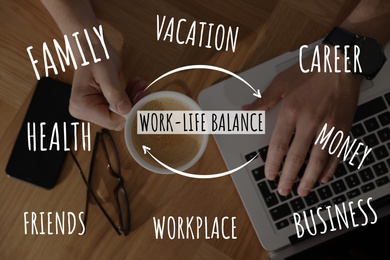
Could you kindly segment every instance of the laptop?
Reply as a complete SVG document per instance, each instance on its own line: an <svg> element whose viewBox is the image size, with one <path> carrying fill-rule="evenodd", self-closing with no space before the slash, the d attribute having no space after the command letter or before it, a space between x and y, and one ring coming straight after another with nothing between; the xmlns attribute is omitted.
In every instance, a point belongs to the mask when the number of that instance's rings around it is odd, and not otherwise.
<svg viewBox="0 0 390 260"><path fill-rule="evenodd" d="M260 155L244 168L231 174L232 178L262 246L271 252L269 259L284 259L296 253L307 249L341 235L352 230L351 226L334 232L328 232L314 236L308 235L307 229L303 238L298 238L293 217L294 212L299 214L310 209L317 209L320 205L324 208L328 205L332 207L353 201L353 207L356 211L357 203L361 198L365 203L368 198L372 198L371 205L380 219L390 214L390 87L390 62L386 62L379 74L371 81L363 80L360 91L359 103L351 130L350 136L361 141L373 149L361 168L352 167L346 162L341 161L331 181L326 184L317 183L309 195L303 198L297 194L296 189L299 182L299 176L290 195L282 198L277 192L277 181L268 181L264 176L264 166L266 153L279 111L280 103L265 113L266 135L213 135L228 169L233 169L241 165L259 153ZM198 97L199 104L203 110L240 110L242 105L250 103L254 101L253 91L235 78L229 78L202 91ZM264 91L276 75L294 64L298 61L299 50L292 52L288 52L239 74L255 88ZM310 55L316 45L321 45L322 39L309 45L303 56ZM385 55L390 58L390 43L385 48ZM330 218L321 214L328 223ZM316 225L321 224L316 217ZM355 216L360 219L365 216Z"/></svg>

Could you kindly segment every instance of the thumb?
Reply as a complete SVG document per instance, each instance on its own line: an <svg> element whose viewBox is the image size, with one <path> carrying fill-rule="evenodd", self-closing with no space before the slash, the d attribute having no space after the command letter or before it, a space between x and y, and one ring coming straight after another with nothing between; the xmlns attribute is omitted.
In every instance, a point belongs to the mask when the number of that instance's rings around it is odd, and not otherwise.
<svg viewBox="0 0 390 260"><path fill-rule="evenodd" d="M95 77L102 91L104 96L111 107L120 114L123 115L127 114L131 108L131 104L128 96L120 81L117 73L112 73L104 68L102 70L96 71L98 72Z"/></svg>
<svg viewBox="0 0 390 260"><path fill-rule="evenodd" d="M279 84L277 84L274 80L262 94L262 97L255 100L253 103L247 104L243 106L242 107L243 110L262 110L266 111L273 107L273 106L277 104L282 97L283 91Z"/></svg>

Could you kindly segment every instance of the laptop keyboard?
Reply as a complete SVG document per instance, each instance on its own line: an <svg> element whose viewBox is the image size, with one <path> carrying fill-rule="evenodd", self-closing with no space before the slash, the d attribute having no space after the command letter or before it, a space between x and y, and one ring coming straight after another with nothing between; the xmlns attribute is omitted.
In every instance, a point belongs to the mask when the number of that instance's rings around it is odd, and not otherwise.
<svg viewBox="0 0 390 260"><path fill-rule="evenodd" d="M358 171L357 166L362 158L362 154L354 158L354 166L349 165L349 160L340 162L331 180L325 184L316 183L309 195L305 197L300 197L297 192L297 187L306 167L307 161L304 163L293 186L292 191L288 196L281 196L277 191L279 176L274 180L270 181L265 178L264 169L264 164L267 156L268 146L260 148L245 155L247 162L259 153L260 158L255 159L261 166L251 170L252 176L269 211L269 213L275 224L276 229L280 230L294 223L292 215L293 212L301 214L302 211L312 209L316 211L318 207L322 207L323 211L328 206L337 205L349 199L352 199L364 193L368 193L378 187L389 186L390 182L390 107L390 93L386 93L383 97L379 97L358 106L355 115L354 122L351 129L351 135L355 138L364 142L372 150L365 160L362 167Z"/></svg>

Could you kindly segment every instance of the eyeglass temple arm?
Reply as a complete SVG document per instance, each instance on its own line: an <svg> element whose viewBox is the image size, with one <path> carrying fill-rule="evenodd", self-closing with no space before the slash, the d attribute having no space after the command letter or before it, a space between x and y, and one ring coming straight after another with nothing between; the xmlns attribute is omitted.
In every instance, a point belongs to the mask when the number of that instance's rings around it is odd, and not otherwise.
<svg viewBox="0 0 390 260"><path fill-rule="evenodd" d="M84 182L87 187L88 191L94 199L101 210L110 223L113 227L119 236L121 233L115 225L96 197L90 186L85 178L84 174L82 172L80 165L72 151L70 151L70 153L73 159L77 166L79 172ZM95 148L96 148L96 144L95 142L94 149L94 150L92 158L94 158ZM93 162L93 160L91 163L92 166Z"/></svg>

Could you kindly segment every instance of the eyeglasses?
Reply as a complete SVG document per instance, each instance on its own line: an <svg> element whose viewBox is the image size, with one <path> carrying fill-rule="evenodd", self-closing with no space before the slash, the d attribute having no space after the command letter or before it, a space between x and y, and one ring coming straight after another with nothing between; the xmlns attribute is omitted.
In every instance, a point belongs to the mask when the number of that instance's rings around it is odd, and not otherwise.
<svg viewBox="0 0 390 260"><path fill-rule="evenodd" d="M117 150L112 138L108 130L102 128L102 132L97 132L94 144L92 156L90 164L89 176L87 181L78 161L72 151L70 151L72 157L78 168L78 170L83 180L87 187L87 191L84 222L84 226L86 227L88 212L89 198L91 195L105 216L119 236L122 234L126 236L130 230L130 212L127 194L123 185L123 179L121 176L121 170L119 158ZM102 147L105 160L106 161L108 174L112 177L116 179L116 185L113 191L115 199L115 204L114 204L118 218L118 225L116 225L112 219L97 198L91 186L92 174L97 150L99 143Z"/></svg>

